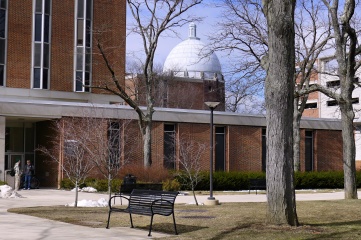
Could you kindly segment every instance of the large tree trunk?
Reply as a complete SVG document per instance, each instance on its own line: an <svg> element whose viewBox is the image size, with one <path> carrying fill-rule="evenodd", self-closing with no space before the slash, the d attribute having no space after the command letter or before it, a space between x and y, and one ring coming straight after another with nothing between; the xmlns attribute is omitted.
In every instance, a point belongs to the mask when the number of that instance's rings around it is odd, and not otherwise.
<svg viewBox="0 0 361 240"><path fill-rule="evenodd" d="M343 157L344 179L344 183L345 199L358 199L357 192L356 183L355 150L354 128L353 126L354 112L352 107L352 103L348 103L340 105L341 112L342 126L343 152Z"/></svg>
<svg viewBox="0 0 361 240"><path fill-rule="evenodd" d="M295 61L294 48L294 14L295 0L263 0L265 14L267 18L268 27L269 49L267 73L265 92L267 115L267 166L266 170L267 180L267 198L268 204L267 221L272 224L286 224L294 226L298 225L296 209L294 186L293 157L293 136L292 132L293 128L294 78Z"/></svg>

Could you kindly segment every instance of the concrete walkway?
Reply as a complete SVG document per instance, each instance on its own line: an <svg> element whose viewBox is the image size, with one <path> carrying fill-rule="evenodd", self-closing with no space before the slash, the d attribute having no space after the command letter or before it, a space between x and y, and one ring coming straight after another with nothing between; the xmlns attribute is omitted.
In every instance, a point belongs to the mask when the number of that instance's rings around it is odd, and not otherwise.
<svg viewBox="0 0 361 240"><path fill-rule="evenodd" d="M0 239L6 239L51 240L61 240L65 239L69 240L90 239L125 239L129 240L150 239L147 235L147 231L125 227L113 227L109 229L101 228L93 228L80 226L23 215L6 212L8 208L39 206L64 205L74 202L74 192L68 191L49 189L37 189L35 190L22 190L18 192L23 198L0 198ZM266 195L262 192L257 195L253 192L249 194L242 193L238 194L236 193L220 195L213 195L221 202L262 202L266 201ZM330 193L299 193L295 196L298 201L311 200L320 200L343 199L345 194L341 191ZM79 192L79 201L84 200L98 200L102 198L108 199L106 194ZM181 195L176 198L176 203L190 203L194 202L193 196L187 195L185 196ZM152 238L168 237L168 235L156 232L152 232ZM207 199L207 195L197 196L198 203L202 203Z"/></svg>

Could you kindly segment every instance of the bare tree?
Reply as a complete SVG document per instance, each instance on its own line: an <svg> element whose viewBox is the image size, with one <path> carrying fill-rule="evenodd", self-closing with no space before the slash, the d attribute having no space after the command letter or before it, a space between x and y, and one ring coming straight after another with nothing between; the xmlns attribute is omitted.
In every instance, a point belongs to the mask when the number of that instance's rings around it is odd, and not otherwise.
<svg viewBox="0 0 361 240"><path fill-rule="evenodd" d="M295 92L302 91L302 89L309 87L311 78L318 74L318 71L316 63L321 53L325 52L331 48L330 41L332 39L330 26L328 19L324 19L327 15L321 2L319 1L310 1L302 0L297 3L295 18L295 38L296 44L295 49L297 69L295 75L295 81L296 83ZM306 102L308 101L308 94L294 97L294 121L293 126L294 148L294 155L293 159L294 163L294 171L300 171L300 126L301 118L306 106Z"/></svg>
<svg viewBox="0 0 361 240"><path fill-rule="evenodd" d="M209 36L212 46L213 51L221 51L229 57L228 68L223 70L223 74L227 77L226 88L226 101L227 109L234 112L239 111L246 112L248 104L258 98L259 102L263 97L262 93L265 76L265 73L260 64L262 57L267 53L268 49L266 21L262 12L261 1L241 0L223 0L216 3L216 7L222 8L220 20L217 24L217 28L213 35ZM263 108L261 106L258 111L263 112ZM254 110L254 105L250 107ZM239 108L242 104L244 107Z"/></svg>
<svg viewBox="0 0 361 240"><path fill-rule="evenodd" d="M230 71L235 77L228 81L229 87L227 87L228 98L228 110L235 111L240 108L239 104L243 105L242 111L247 110L247 103L254 103L249 107L255 110L257 103L261 106L259 112L263 112L263 101L258 100L264 96L258 96L262 89L264 84L265 74L264 70L260 67L262 57L266 55L268 51L268 40L265 15L262 12L261 0L223 0L219 6L223 8L222 19L219 25L219 33L210 38L214 41L213 49L225 52L229 55L232 63ZM296 8L297 16L295 21L296 55L297 72L295 72L296 92L301 90L305 87L309 86L310 79L317 71L316 61L320 54L330 48L329 43L331 36L330 26L325 14L324 8L320 1L310 1L300 0ZM294 119L294 163L296 171L300 170L300 129L300 120L304 110L309 95L295 98Z"/></svg>
<svg viewBox="0 0 361 240"><path fill-rule="evenodd" d="M294 88L294 72L289 69L295 69L295 46L294 41L295 37L294 24L294 20L295 0L274 0L276 1L263 0L263 11L267 19L268 33L268 45L269 47L268 56L263 58L263 65L267 72L265 88L265 95L267 115L266 114L267 128L266 134L267 140L267 165L266 169L267 183L267 196L268 210L267 219L269 223L276 224L287 224L293 226L299 225L296 210L294 183L293 158L293 137L292 139Z"/></svg>
<svg viewBox="0 0 361 240"><path fill-rule="evenodd" d="M94 167L93 161L89 161L86 148L80 140L82 139L81 135L87 134L86 132L82 132L80 128L79 119L71 118L66 120L62 119L54 122L53 127L54 132L59 133L59 138L50 143L50 147L41 146L36 150L48 157L52 160L58 163L62 171L75 186L75 203L74 207L77 207L78 197L78 188L85 180L87 178Z"/></svg>
<svg viewBox="0 0 361 240"><path fill-rule="evenodd" d="M121 144L127 141L127 136L126 130L129 124L129 120L124 120L105 118L95 118L90 116L93 114L87 114L87 116L83 117L80 122L83 132L88 132L90 133L78 136L78 140L87 152L88 160L92 162L95 168L108 182L108 190L109 198L111 195L111 188L113 179L119 177L119 172L122 166L128 162L127 158L128 152L132 149L131 145L126 148Z"/></svg>
<svg viewBox="0 0 361 240"><path fill-rule="evenodd" d="M339 15L338 10L341 3L337 0L330 1L322 0L328 9L331 21L335 43L336 52L335 56L338 64L338 75L340 79L340 92L339 94L329 91L327 93L338 102L341 110L343 146L343 157L344 179L345 199L357 199L356 171L355 162L355 158L356 150L355 145L353 121L355 116L352 104L353 104L353 99L352 94L355 87L354 84L355 73L361 63L361 62L356 63L356 55L361 53L361 48L358 41L355 29L352 25L351 21L354 15L356 3L355 0L348 0L344 1L344 7L341 16Z"/></svg>
<svg viewBox="0 0 361 240"><path fill-rule="evenodd" d="M186 187L191 189L196 205L199 205L195 193L195 189L198 184L202 179L201 168L201 159L207 148L207 145L203 143L197 142L193 140L182 138L178 142L179 154L175 161L178 162L181 170L176 173L178 177L182 179L181 182L186 185Z"/></svg>
<svg viewBox="0 0 361 240"><path fill-rule="evenodd" d="M352 95L355 85L354 79L356 70L360 68L361 62L357 57L361 52L361 48L358 42L356 31L357 21L354 21L355 15L356 4L355 0L347 0L342 3L336 0L332 1L322 0L327 9L331 24L334 41L335 54L334 58L338 61L336 71L331 73L337 76L340 80L340 90L331 89L321 85L316 84L304 89L298 94L308 93L314 91L319 91L336 101L340 107L342 127L343 151L344 185L345 195L345 199L357 199L356 171L355 162L355 153L356 153L353 121L355 116L355 112L352 105L354 101ZM343 11L339 15L339 7L343 3L344 5Z"/></svg>
<svg viewBox="0 0 361 240"><path fill-rule="evenodd" d="M97 39L97 45L108 69L111 74L112 85L106 84L101 84L91 87L103 89L121 97L126 103L136 111L138 115L140 128L143 138L144 166L149 167L151 164L151 136L152 122L154 110L154 88L155 84L154 65L154 57L157 49L160 36L166 34L175 33L174 28L191 22L200 20L199 18L186 14L189 9L201 3L204 0L164 0L160 1L156 0L127 0L128 5L131 16L133 16L135 23L132 27L131 31L137 34L141 37L145 56L142 62L142 78L145 88L145 108L141 108L139 104L128 94L124 86L122 86L113 69L112 65L105 52L104 47L100 39Z"/></svg>

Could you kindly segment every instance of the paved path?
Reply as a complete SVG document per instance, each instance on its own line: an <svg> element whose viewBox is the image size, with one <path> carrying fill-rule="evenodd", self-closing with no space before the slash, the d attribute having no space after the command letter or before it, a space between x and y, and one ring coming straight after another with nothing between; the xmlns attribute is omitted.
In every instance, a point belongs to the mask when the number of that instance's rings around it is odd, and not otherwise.
<svg viewBox="0 0 361 240"><path fill-rule="evenodd" d="M61 240L65 239L69 240L106 239L125 239L129 240L150 239L147 235L147 231L125 227L113 227L109 229L101 228L93 228L80 226L64 223L23 215L6 212L8 208L20 207L64 205L74 202L74 192L50 189L39 189L35 190L23 190L18 192L23 198L0 198L0 240L20 239L37 240ZM243 193L239 194L226 195L213 195L221 202L262 202L266 201L266 194L262 193L257 195L255 193L247 194ZM343 199L345 193L341 192L336 192L332 193L300 193L296 195L296 199L300 201L305 200L320 200ZM108 199L106 194L79 192L79 200L98 200L102 198ZM176 203L190 203L194 202L193 197L188 195L185 196L181 195L176 198ZM152 237L156 238L169 236L162 233L152 232ZM203 203L207 198L207 196L197 196L198 203Z"/></svg>

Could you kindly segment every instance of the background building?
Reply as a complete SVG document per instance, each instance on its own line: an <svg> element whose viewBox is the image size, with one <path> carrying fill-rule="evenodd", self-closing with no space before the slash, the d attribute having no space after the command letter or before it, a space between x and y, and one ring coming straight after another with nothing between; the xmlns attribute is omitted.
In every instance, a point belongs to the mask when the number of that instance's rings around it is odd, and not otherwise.
<svg viewBox="0 0 361 240"><path fill-rule="evenodd" d="M103 60L97 52L96 44L98 40L112 48L105 48L107 56L118 63L114 68L119 79L124 79L123 84L130 79L125 77L126 1L92 0L35 0L31 1L17 0L0 0L0 172L0 180L6 180L7 173L19 158L23 166L28 158L34 162L37 175L44 187L57 187L65 176L58 164L39 154L36 150L39 146L49 147L56 142L62 148L69 139L64 139L64 134L51 129L53 121L66 122L68 118L78 117L80 123L88 117L103 119L114 119L114 122L131 121L130 127L123 131L119 141L119 151L125 151L132 146L132 151L126 153L121 161L126 158L131 160L127 164L142 163L142 140L137 124L137 116L133 109L124 105L119 97L83 86L107 82L110 77ZM208 144L210 132L209 123L209 112L204 104L205 101L218 101L222 103L216 110L224 110L224 83L218 59L214 54L210 55L210 64L206 65L206 59L196 51L204 46L196 36L195 25L190 25L190 38L179 44L170 54L164 68L168 74L164 81L167 85L154 115L152 155L153 164L179 170L179 163L168 160L180 154L177 144L182 138ZM214 117L215 152L214 165L216 171L261 171L265 169L265 116L243 115L218 111ZM301 123L301 169L306 170L337 170L342 168L342 150L340 124L339 120L317 119L308 119ZM209 169L209 152L206 150L201 160L203 169ZM179 61L177 70L169 66ZM62 160L63 152L59 150L59 159ZM328 146L332 144L332 151Z"/></svg>

